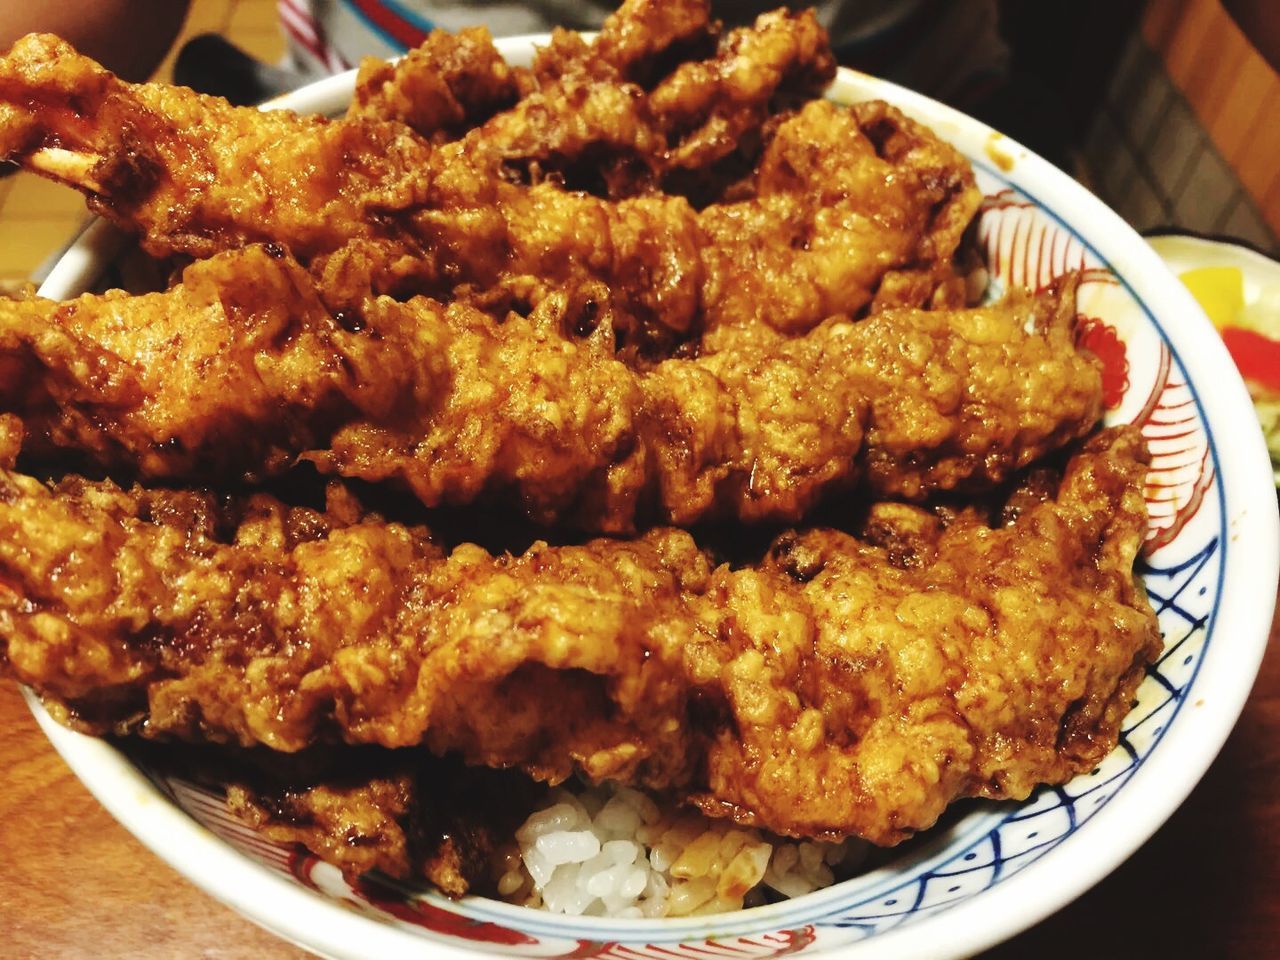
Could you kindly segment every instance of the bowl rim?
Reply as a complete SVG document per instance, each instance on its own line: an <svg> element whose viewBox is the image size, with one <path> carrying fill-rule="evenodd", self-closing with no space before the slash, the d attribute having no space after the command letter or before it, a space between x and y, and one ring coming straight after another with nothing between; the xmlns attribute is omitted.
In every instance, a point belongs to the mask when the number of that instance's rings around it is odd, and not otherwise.
<svg viewBox="0 0 1280 960"><path fill-rule="evenodd" d="M1075 831L1090 840L1063 843L1013 876L946 910L855 944L819 951L814 955L895 958L968 956L1016 934L1069 903L1115 869L1159 828L1191 791L1216 756L1244 706L1265 651L1280 575L1280 514L1275 509L1270 461L1246 390L1215 331L1194 300L1139 235L1080 184L1026 148L973 118L896 84L842 67L826 95L846 99L879 96L928 122L946 140L983 138L987 155L1003 169L1007 162L1018 170L1016 185L1038 201L1053 196L1055 216L1096 245L1116 273L1135 285L1192 383L1212 383L1212 391L1195 389L1218 468L1224 528L1232 530L1230 545L1223 543L1222 582L1210 631L1231 637L1231 654L1205 655L1195 678L1196 711L1178 710L1164 737L1177 732L1179 749L1152 749L1132 777L1101 810ZM420 954L457 960L484 955L483 948L446 944L349 911L242 854L184 813L111 743L57 725L28 689L23 692L45 735L101 804L154 853L206 892L272 933L310 951L336 958ZM57 297L92 280L117 249L115 232L97 220L55 266L40 291ZM354 85L355 69L312 83L263 106L307 112L334 112L345 107ZM658 943L716 928L712 919L606 921ZM508 61L526 63L548 34L500 38L495 44ZM525 908L487 900L516 925ZM554 914L538 914L539 924L554 926ZM1245 599L1250 590L1263 596L1254 603ZM750 911L760 918L773 907Z"/></svg>
<svg viewBox="0 0 1280 960"><path fill-rule="evenodd" d="M1163 226L1142 230L1141 235L1159 252L1169 243L1201 247L1206 250L1217 251L1240 257L1242 261L1263 270L1272 270L1280 267L1280 252L1270 252L1251 241L1228 234L1194 230L1187 228Z"/></svg>

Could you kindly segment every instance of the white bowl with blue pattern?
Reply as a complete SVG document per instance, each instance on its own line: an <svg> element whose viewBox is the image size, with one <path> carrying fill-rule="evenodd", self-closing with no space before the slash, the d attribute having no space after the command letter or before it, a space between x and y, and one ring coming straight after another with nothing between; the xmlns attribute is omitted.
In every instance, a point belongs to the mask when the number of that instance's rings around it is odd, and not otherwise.
<svg viewBox="0 0 1280 960"><path fill-rule="evenodd" d="M827 95L840 102L882 98L929 125L971 159L986 198L977 229L996 291L1011 284L1039 286L1066 270L1084 270L1079 300L1083 335L1106 363L1107 423L1140 423L1155 456L1148 497L1152 520L1141 569L1165 639L1165 651L1142 684L1116 750L1093 771L1061 787L1043 787L1022 803L975 803L875 871L804 897L723 916L655 921L562 917L477 897L452 902L431 891L348 886L336 870L300 852L265 842L227 816L216 793L157 771L144 772L108 743L60 728L31 698L33 710L53 744L104 805L150 848L202 888L263 926L316 952L338 958L509 956L643 958L767 957L797 954L859 958L964 957L1019 932L1073 899L1116 867L1164 822L1207 769L1239 715L1264 652L1276 594L1280 535L1270 463L1245 389L1210 323L1155 253L1117 216L1072 179L979 122L917 94L853 71L842 70ZM70 298L101 278L113 253L112 231L98 224L62 259L41 290L47 297ZM353 72L311 85L273 104L302 112L339 113L352 96ZM528 64L539 37L499 41L509 61Z"/></svg>

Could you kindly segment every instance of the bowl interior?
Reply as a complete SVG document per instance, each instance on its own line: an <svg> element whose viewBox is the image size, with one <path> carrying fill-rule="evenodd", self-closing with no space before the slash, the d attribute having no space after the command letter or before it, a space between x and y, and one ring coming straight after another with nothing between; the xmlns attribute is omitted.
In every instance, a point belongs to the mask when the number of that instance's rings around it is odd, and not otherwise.
<svg viewBox="0 0 1280 960"><path fill-rule="evenodd" d="M896 104L955 144L972 161L985 197L976 233L997 293L1010 285L1041 286L1064 272L1081 270L1081 335L1105 364L1106 423L1139 423L1154 453L1147 496L1151 519L1141 570L1165 639L1165 652L1139 690L1117 748L1097 769L1061 787L1043 787L1022 803L972 804L877 870L808 896L735 914L678 920L640 921L561 917L477 897L452 902L426 889L346 884L337 870L308 855L267 842L229 818L216 791L137 765L110 745L61 729L31 700L46 733L98 798L152 849L212 894L279 934L328 956L464 957L475 953L579 957L757 957L858 948L858 956L965 956L1030 925L1103 877L1161 824L1204 772L1240 712L1265 645L1275 595L1278 535L1270 468L1245 390L1212 329L1194 303L1141 239L1074 181L990 128L916 94L844 69L827 95L841 103L880 97ZM114 253L114 234L99 224L58 264L41 292L64 299L100 280ZM318 82L272 104L305 112L338 113L352 94L353 73ZM528 63L538 37L499 41L508 60Z"/></svg>

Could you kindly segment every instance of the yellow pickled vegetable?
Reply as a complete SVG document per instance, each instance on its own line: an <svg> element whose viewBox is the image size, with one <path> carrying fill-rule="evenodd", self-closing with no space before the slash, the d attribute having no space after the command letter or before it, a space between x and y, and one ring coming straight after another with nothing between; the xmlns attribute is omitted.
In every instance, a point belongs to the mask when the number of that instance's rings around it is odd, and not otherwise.
<svg viewBox="0 0 1280 960"><path fill-rule="evenodd" d="M1201 267L1181 273L1180 278L1199 303L1218 330L1236 325L1240 314L1244 307L1244 286L1242 270L1235 267Z"/></svg>

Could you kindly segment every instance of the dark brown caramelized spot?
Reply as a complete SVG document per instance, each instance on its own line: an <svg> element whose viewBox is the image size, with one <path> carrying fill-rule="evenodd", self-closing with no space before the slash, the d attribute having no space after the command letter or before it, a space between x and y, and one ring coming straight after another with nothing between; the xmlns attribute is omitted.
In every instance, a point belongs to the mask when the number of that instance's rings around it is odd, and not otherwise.
<svg viewBox="0 0 1280 960"><path fill-rule="evenodd" d="M786 533L778 538L771 549L771 559L781 570L798 583L807 583L822 572L825 564L821 552L803 541L801 537L795 533Z"/></svg>

